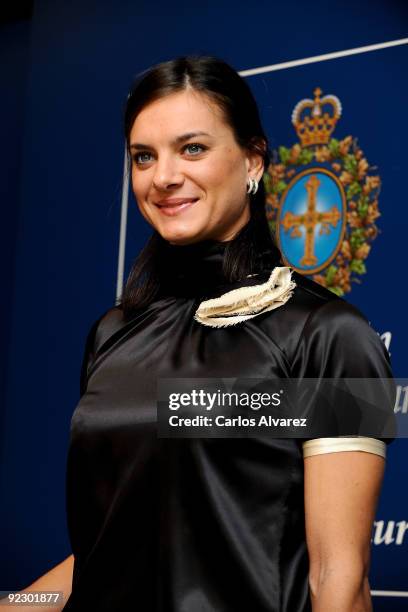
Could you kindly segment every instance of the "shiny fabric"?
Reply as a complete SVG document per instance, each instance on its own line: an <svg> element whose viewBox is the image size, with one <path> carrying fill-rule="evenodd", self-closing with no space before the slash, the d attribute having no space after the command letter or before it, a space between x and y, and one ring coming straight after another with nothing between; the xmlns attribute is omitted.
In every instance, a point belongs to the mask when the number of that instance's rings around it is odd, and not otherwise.
<svg viewBox="0 0 408 612"><path fill-rule="evenodd" d="M303 449L303 458L319 454L325 454L334 452L355 451L355 450L377 454L386 460L386 443L382 440L361 436L356 437L336 437L313 439L308 440L302 443Z"/></svg>
<svg viewBox="0 0 408 612"><path fill-rule="evenodd" d="M201 300L217 296L232 288L266 281L275 263L268 252L262 253L257 262L257 275L228 284L222 270L225 243L206 241L197 245L172 246L165 261L160 293L153 302L126 323L120 307L112 307L94 323L87 338L81 381L81 399L73 414L67 469L67 510L70 539L75 559L72 594L63 610L110 612L307 612L311 610L308 582L308 556L305 538L302 441L298 439L251 438L219 439L168 439L156 437L156 381L158 377L353 377L392 377L389 358L382 341L355 307L303 276L293 273L296 286L293 296L283 306L231 327L215 329L194 321L195 312Z"/></svg>

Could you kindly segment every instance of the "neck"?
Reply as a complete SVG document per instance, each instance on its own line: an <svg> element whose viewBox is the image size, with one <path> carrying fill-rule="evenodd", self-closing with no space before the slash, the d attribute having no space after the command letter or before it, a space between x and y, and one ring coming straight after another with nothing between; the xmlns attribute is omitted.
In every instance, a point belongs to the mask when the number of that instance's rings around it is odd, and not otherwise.
<svg viewBox="0 0 408 612"><path fill-rule="evenodd" d="M176 245L163 240L159 261L159 274L160 294L190 297L209 295L222 287L227 288L231 282L243 280L250 274L255 274L267 270L271 271L276 264L276 253L268 247L252 252L251 248L247 247L246 252L234 245L234 240L223 241L212 239L207 239L195 243L184 245Z"/></svg>

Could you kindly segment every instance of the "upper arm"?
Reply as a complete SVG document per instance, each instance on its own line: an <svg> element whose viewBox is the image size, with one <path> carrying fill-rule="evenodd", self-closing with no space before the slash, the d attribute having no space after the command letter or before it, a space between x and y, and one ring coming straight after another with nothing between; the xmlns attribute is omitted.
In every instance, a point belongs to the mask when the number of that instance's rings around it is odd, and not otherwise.
<svg viewBox="0 0 408 612"><path fill-rule="evenodd" d="M379 406L383 417L376 427L361 429L362 418L347 419L360 404L334 393L330 398L335 404L337 420L330 438L302 439L304 461L304 493L306 538L312 575L331 568L344 572L344 568L353 567L358 572L368 572L372 526L385 469L386 447L394 437L386 435L394 421L393 411L395 387L388 353L380 338L357 309L344 301L340 300L326 304L314 312L305 327L295 360L296 372L299 377L325 379L359 379L360 391L369 408Z"/></svg>
<svg viewBox="0 0 408 612"><path fill-rule="evenodd" d="M345 560L352 560L368 571L370 551L371 532L385 467L385 459L381 455L369 452L356 451L332 452L310 456L304 459L304 488L306 537L311 568L318 571Z"/></svg>

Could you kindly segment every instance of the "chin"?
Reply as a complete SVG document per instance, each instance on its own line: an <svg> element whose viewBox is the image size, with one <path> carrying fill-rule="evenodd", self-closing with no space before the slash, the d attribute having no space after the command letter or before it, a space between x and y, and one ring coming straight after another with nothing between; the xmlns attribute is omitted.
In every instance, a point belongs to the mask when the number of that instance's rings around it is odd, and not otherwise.
<svg viewBox="0 0 408 612"><path fill-rule="evenodd" d="M162 238L171 243L181 245L196 242L205 239L205 230L196 227L192 225L183 224L178 227L156 227Z"/></svg>

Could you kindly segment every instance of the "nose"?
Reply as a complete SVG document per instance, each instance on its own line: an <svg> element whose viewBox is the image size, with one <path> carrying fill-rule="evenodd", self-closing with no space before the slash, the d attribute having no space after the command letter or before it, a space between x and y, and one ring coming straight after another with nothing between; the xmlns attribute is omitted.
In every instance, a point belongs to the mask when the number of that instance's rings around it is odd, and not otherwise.
<svg viewBox="0 0 408 612"><path fill-rule="evenodd" d="M157 160L155 171L153 177L153 185L158 190L167 190L172 187L176 187L183 183L183 177L179 170L175 161L171 156L163 156Z"/></svg>

